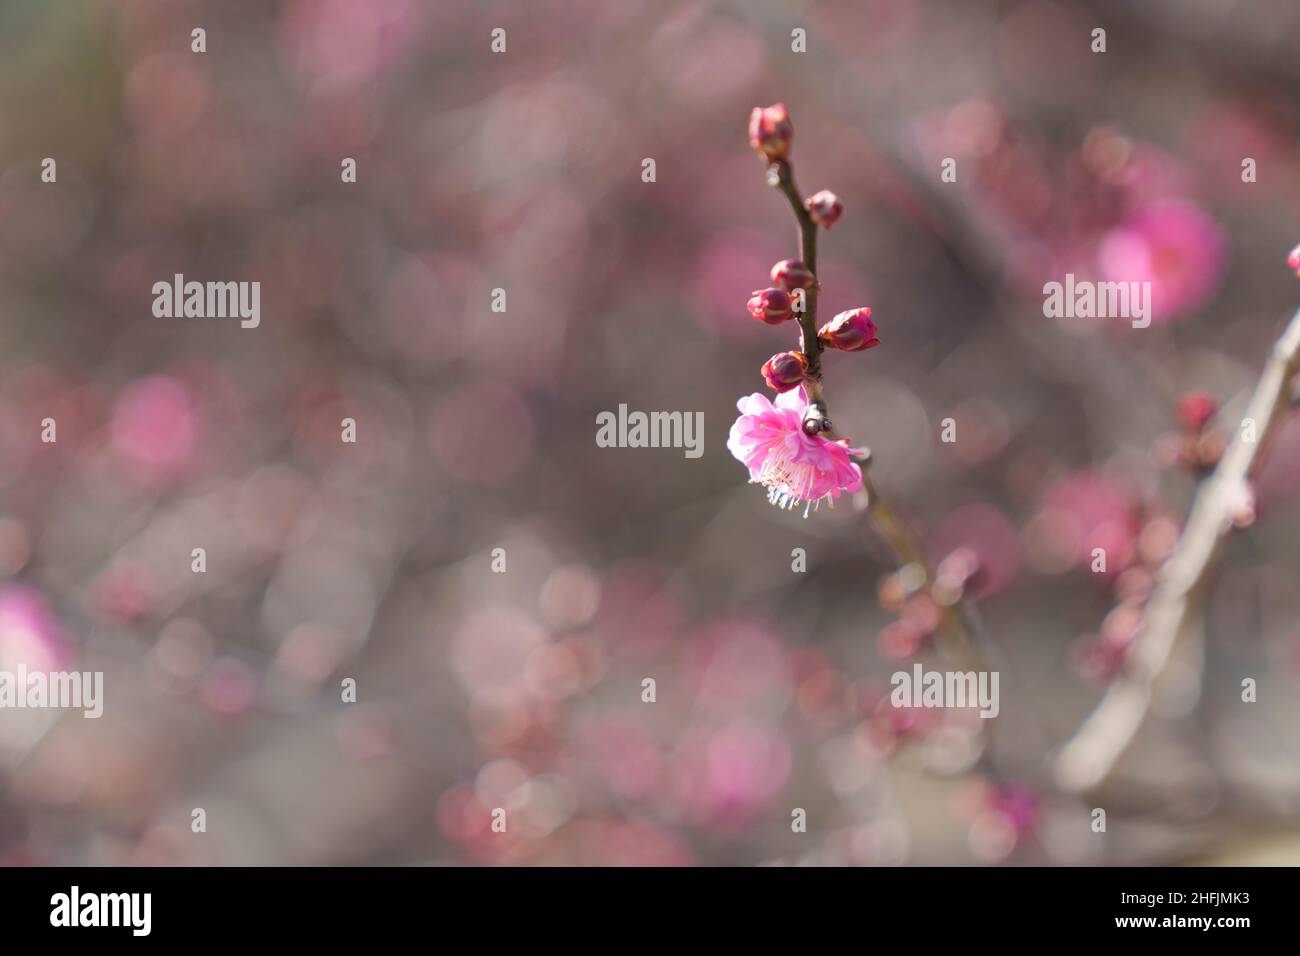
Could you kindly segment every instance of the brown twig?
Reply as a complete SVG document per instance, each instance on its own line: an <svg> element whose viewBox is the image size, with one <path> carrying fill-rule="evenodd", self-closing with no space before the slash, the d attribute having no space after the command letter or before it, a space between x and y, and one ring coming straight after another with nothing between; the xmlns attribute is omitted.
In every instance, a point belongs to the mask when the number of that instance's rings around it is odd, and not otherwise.
<svg viewBox="0 0 1300 956"><path fill-rule="evenodd" d="M1289 383L1300 368L1300 310L1296 312L1273 348L1244 416L1254 421L1254 441L1247 441L1241 427L1214 472L1202 482L1176 548L1161 569L1141 625L1123 668L1095 709L1061 750L1054 765L1057 784L1066 791L1085 792L1101 784L1133 741L1148 712L1156 680L1163 671L1181 637L1192 630L1194 606L1216 555L1233 524L1236 512L1249 500L1249 481L1290 400Z"/></svg>
<svg viewBox="0 0 1300 956"><path fill-rule="evenodd" d="M817 303L820 287L819 282L805 292L804 309L798 313L801 336L801 349L809 362L804 384L809 398L809 407L804 420L805 431L811 433L828 432L831 428L821 386L821 344L818 338L816 321ZM792 164L787 160L781 159L773 162L769 168L769 181L784 194L791 206L799 227L800 239L800 257L812 275L817 276L817 225L813 220L794 182Z"/></svg>
<svg viewBox="0 0 1300 956"><path fill-rule="evenodd" d="M923 571L927 585L934 582L934 571L917 536L900 518L874 485L869 472L870 452L854 457L861 469L864 490L867 496L868 517L876 531L889 546L900 566L915 565ZM804 421L804 432L836 440L822 386L821 344L818 338L816 319L820 281L806 291L804 309L797 315L801 333L801 348L809 362L804 383L809 402ZM810 214L795 183L792 166L788 159L776 159L768 167L769 184L780 190L789 202L799 227L801 259L813 275L817 277L817 224ZM983 659L974 639L976 628L968 608L960 600L943 609L941 620L946 638L941 646L946 655L962 661L967 667L983 667Z"/></svg>

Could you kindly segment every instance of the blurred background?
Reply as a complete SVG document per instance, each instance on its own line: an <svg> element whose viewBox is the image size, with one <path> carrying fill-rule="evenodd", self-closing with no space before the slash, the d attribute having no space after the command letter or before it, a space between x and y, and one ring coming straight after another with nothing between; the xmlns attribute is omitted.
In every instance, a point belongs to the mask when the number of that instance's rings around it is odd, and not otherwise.
<svg viewBox="0 0 1300 956"><path fill-rule="evenodd" d="M1080 801L1053 792L1047 759L1081 722L1124 657L1154 572L1177 536L1204 455L1234 427L1263 360L1300 293L1284 259L1300 235L1300 7L1289 0L721 2L451 2L447 0L5 0L0 6L0 668L103 670L105 713L0 710L0 861L10 864L815 864L1300 862L1300 588L1300 423L1286 423L1257 482L1257 521L1234 537L1206 596L1199 653L1178 659L1138 740L1100 792ZM751 320L744 303L776 260L797 255L791 213L745 140L750 108L782 100L791 108L796 176L804 193L833 188L848 211L821 243L822 315L870 305L883 346L826 358L826 391L838 431L873 449L875 481L939 560L957 549L979 561L967 592L1002 656L1002 711L987 739L971 715L889 710L889 674L934 660L932 608L899 599L891 556L850 499L806 519L771 508L724 446L739 396L764 389L757 367L795 338ZM1066 274L1153 282L1154 323L1043 318L1042 285ZM704 413L706 450L597 448L596 414L619 407ZM260 280L262 322L153 318L153 282ZM1222 407L1203 433L1189 434L1178 402L1199 389ZM1097 545L1111 556L1105 575L1088 569ZM1258 703L1241 702L1242 678L1258 680ZM57 159L57 183L41 182L43 158ZM1092 832L1092 808L1107 809L1107 833ZM342 418L356 420L356 444L340 441Z"/></svg>

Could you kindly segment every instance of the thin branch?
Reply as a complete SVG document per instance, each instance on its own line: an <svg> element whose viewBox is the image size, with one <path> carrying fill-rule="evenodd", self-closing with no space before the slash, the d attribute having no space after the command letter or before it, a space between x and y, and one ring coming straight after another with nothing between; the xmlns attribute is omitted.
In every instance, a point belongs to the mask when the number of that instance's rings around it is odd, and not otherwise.
<svg viewBox="0 0 1300 956"><path fill-rule="evenodd" d="M820 282L805 291L804 308L798 315L801 334L801 348L808 361L805 388L809 396L809 413L805 420L818 422L815 428L805 425L806 429L814 432L830 430L826 407L821 392L821 344L818 338L816 319ZM817 274L817 225L812 218L794 182L792 164L787 160L775 160L769 168L769 181L784 194L789 202L798 224L800 236L800 258L815 278Z"/></svg>
<svg viewBox="0 0 1300 956"><path fill-rule="evenodd" d="M874 485L869 472L870 455L869 451L855 458L861 469L863 484L868 500L868 517L876 531L892 550L899 566L914 565L924 570L926 585L934 584L935 575L920 540L900 518ZM805 309L797 315L801 331L801 347L809 362L804 383L809 402L804 421L805 432L819 434L830 440L836 440L822 386L821 356L822 347L817 335L816 313L820 284L819 280L805 293ZM801 259L813 275L817 277L817 224L812 218L795 183L792 166L788 160L779 159L770 163L768 183L781 191L789 202L799 227ZM977 669L983 666L982 657L973 636L977 632L968 608L959 600L942 611L941 622L946 638L941 649Z"/></svg>
<svg viewBox="0 0 1300 956"><path fill-rule="evenodd" d="M1125 667L1105 693L1097 707L1065 745L1056 759L1055 776L1061 789L1082 793L1101 784L1133 741L1148 712L1156 680L1163 671L1181 637L1192 630L1193 611L1212 564L1234 522L1234 515L1249 499L1249 481L1290 401L1289 382L1300 368L1300 310L1296 311L1273 349L1248 406L1245 418L1254 420L1254 441L1246 441L1244 428L1240 428L1216 469L1201 485L1176 548L1161 569L1141 627L1127 657Z"/></svg>
<svg viewBox="0 0 1300 956"><path fill-rule="evenodd" d="M867 460L860 460L864 487L868 500L868 517L876 531L893 552L899 566L915 565L923 570L927 585L935 582L935 572L928 559L920 541L879 492L870 475ZM940 647L947 657L963 662L965 666L976 669L984 669L987 663L975 639L978 629L964 600L960 599L950 605L941 606L942 639Z"/></svg>

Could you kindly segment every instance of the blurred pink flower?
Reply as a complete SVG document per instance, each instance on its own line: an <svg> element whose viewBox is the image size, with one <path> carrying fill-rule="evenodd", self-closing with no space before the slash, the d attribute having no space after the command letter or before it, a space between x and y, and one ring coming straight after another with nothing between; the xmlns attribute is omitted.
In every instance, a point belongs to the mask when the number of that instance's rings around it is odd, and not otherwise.
<svg viewBox="0 0 1300 956"><path fill-rule="evenodd" d="M971 570L974 578L971 582L974 592L982 597L1002 591L1013 582L1018 572L1020 559L1020 542L1018 534L1010 520L998 508L982 503L971 503L957 508L942 519L931 536L932 554L937 558L943 558L961 549L971 551L975 565Z"/></svg>
<svg viewBox="0 0 1300 956"><path fill-rule="evenodd" d="M56 617L45 597L35 589L18 584L0 590L0 668L11 669L21 662L29 672L56 670L67 665L71 657L69 649L61 635Z"/></svg>
<svg viewBox="0 0 1300 956"><path fill-rule="evenodd" d="M196 421L189 389L179 381L165 376L152 376L140 380L127 387L118 398L113 411L111 423L112 445L117 454L145 477L154 480L164 480L182 469L189 460L195 443Z"/></svg>
<svg viewBox="0 0 1300 956"><path fill-rule="evenodd" d="M732 229L719 234L700 250L693 265L694 283L692 298L699 301L702 307L697 317L710 336L720 334L731 339L746 339L761 336L766 342L768 329L758 322L753 321L749 312L737 309L736 302L749 298L755 286L755 276L768 269L771 263L782 255L785 245L764 233L740 229ZM774 284L781 285L778 280L773 279Z"/></svg>
<svg viewBox="0 0 1300 956"><path fill-rule="evenodd" d="M941 718L938 711L918 706L894 706L887 690L872 689L863 689L864 704L870 705L867 717L859 726L858 731L870 752L881 756L891 754L906 743L923 739L940 724Z"/></svg>
<svg viewBox="0 0 1300 956"><path fill-rule="evenodd" d="M252 708L256 697L258 677L248 665L234 657L226 657L213 662L202 677L200 688L200 698L204 704L219 715L233 718L247 715Z"/></svg>
<svg viewBox="0 0 1300 956"><path fill-rule="evenodd" d="M589 765L603 785L617 797L625 799L643 799L651 795L660 778L663 765L659 749L652 735L630 713L615 714L602 713L583 716L575 722L574 737L577 745L573 748L584 764Z"/></svg>
<svg viewBox="0 0 1300 956"><path fill-rule="evenodd" d="M698 727L689 733L675 753L674 790L686 823L726 831L739 829L748 824L778 796L788 780L793 760L789 740L779 728L746 719L714 728Z"/></svg>
<svg viewBox="0 0 1300 956"><path fill-rule="evenodd" d="M1098 250L1099 267L1106 281L1151 281L1151 320L1158 323L1186 314L1206 304L1218 289L1225 267L1225 238L1218 224L1199 208L1185 202L1161 201L1142 206L1124 222L1104 235Z"/></svg>
<svg viewBox="0 0 1300 956"><path fill-rule="evenodd" d="M499 484L510 478L534 453L536 428L534 417L526 400L515 390L500 382L484 379L463 384L455 390L442 396L432 410L429 423L430 442L438 462L460 481L473 485ZM472 423L492 421L493 437L491 441L483 441L481 431Z"/></svg>
<svg viewBox="0 0 1300 956"><path fill-rule="evenodd" d="M590 855L583 861L602 866L665 867L670 866L690 866L694 862L691 849L683 840L667 828L646 823L608 820L577 828Z"/></svg>
<svg viewBox="0 0 1300 956"><path fill-rule="evenodd" d="M769 502L787 510L803 503L805 518L810 507L825 498L838 498L841 492L853 492L862 488L861 469L849 459L856 451L843 442L832 442L819 435L809 437L801 426L808 401L803 386L777 396L775 405L762 394L754 393L739 400L737 406L741 414L730 430L728 450L749 469L751 482L763 485L768 490Z"/></svg>
<svg viewBox="0 0 1300 956"><path fill-rule="evenodd" d="M685 617L683 588L663 565L641 561L626 561L615 565L604 577L593 630L601 639L603 648L614 658L628 657L640 660L651 658L680 639Z"/></svg>
<svg viewBox="0 0 1300 956"><path fill-rule="evenodd" d="M139 562L123 559L115 562L98 575L93 586L93 599L96 612L110 620L121 622L137 621L147 617L157 609L160 586L149 566Z"/></svg>
<svg viewBox="0 0 1300 956"><path fill-rule="evenodd" d="M1177 405L1177 414L1184 428L1194 433L1201 433L1219 409L1216 400L1206 392L1194 390L1186 393L1182 396Z"/></svg>
<svg viewBox="0 0 1300 956"><path fill-rule="evenodd" d="M712 624L702 633L693 635L683 647L684 671L698 711L721 717L731 717L749 713L771 713L784 709L793 691L793 681L789 662L780 641L762 620L743 618L728 618Z"/></svg>
<svg viewBox="0 0 1300 956"><path fill-rule="evenodd" d="M1069 475L1056 482L1045 494L1043 507L1039 514L1048 547L1063 558L1087 567L1091 565L1093 549L1103 548L1107 557L1107 574L1115 574L1129 564L1135 553L1140 521L1136 505L1124 488L1103 476L1088 472Z"/></svg>
<svg viewBox="0 0 1300 956"><path fill-rule="evenodd" d="M995 789L991 792L990 808L1001 816L1013 829L1018 839L1033 830L1038 819L1040 810L1040 799L1032 789L1022 784L1010 783Z"/></svg>
<svg viewBox="0 0 1300 956"><path fill-rule="evenodd" d="M522 697L528 693L526 664L530 653L547 643L547 635L531 618L505 606L487 605L481 607L464 621L453 633L450 650L451 666L463 689L473 698L481 701L503 703Z"/></svg>
<svg viewBox="0 0 1300 956"><path fill-rule="evenodd" d="M777 728L757 723L737 722L725 726L712 735L707 747L707 783L712 800L720 804L745 807L763 802L774 796L784 784L791 767L791 752L785 736Z"/></svg>
<svg viewBox="0 0 1300 956"><path fill-rule="evenodd" d="M1113 677L1123 666L1141 625L1143 613L1142 601L1124 601L1116 606L1105 618L1099 634L1082 638L1071 643L1069 656L1073 669L1090 684L1103 685Z"/></svg>
<svg viewBox="0 0 1300 956"><path fill-rule="evenodd" d="M303 87L316 92L354 89L400 67L416 35L416 7L407 0L376 0L362 5L345 0L295 0L284 9L280 23L279 52L284 71Z"/></svg>

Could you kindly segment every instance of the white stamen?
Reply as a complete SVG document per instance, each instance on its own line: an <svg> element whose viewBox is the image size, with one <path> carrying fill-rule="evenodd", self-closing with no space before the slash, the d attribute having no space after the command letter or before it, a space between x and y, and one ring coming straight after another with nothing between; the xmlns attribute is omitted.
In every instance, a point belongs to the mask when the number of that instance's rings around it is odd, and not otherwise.
<svg viewBox="0 0 1300 956"><path fill-rule="evenodd" d="M756 479L750 479L761 484L767 489L769 502L784 510L791 510L804 503L804 518L808 517L809 509L820 505L821 500L829 495L814 499L808 494L818 473L809 462L793 462L781 455L779 447L770 451Z"/></svg>

